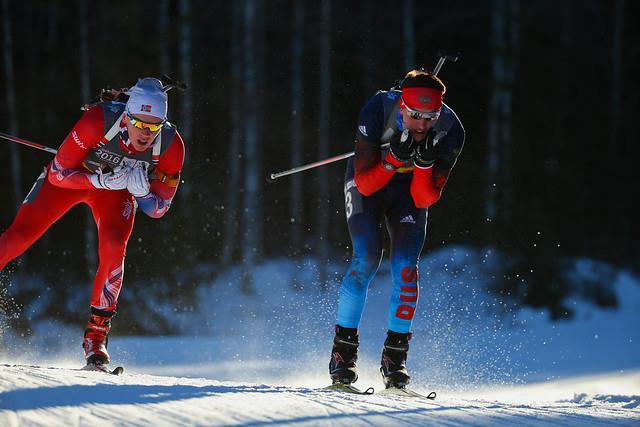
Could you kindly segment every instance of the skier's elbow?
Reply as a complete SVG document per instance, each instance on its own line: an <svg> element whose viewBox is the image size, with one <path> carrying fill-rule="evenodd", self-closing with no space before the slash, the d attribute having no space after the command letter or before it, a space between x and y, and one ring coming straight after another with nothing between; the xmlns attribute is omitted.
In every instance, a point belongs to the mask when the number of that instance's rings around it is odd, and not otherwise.
<svg viewBox="0 0 640 427"><path fill-rule="evenodd" d="M158 219L163 217L166 213L168 211L168 207L167 209L146 209L142 206L142 211L149 217L154 219Z"/></svg>
<svg viewBox="0 0 640 427"><path fill-rule="evenodd" d="M55 159L50 163L46 176L47 179L50 184L57 187L62 187L62 181L65 179L64 170Z"/></svg>
<svg viewBox="0 0 640 427"><path fill-rule="evenodd" d="M359 193L361 193L363 196L368 197L375 193L377 190L368 185L367 186L367 182L361 179L356 175L355 180L356 187Z"/></svg>
<svg viewBox="0 0 640 427"><path fill-rule="evenodd" d="M154 211L148 212L143 210L144 213L149 217L154 219L158 219L163 217L165 213L166 212Z"/></svg>
<svg viewBox="0 0 640 427"><path fill-rule="evenodd" d="M170 208L170 201L166 201L152 193L149 193L149 195L142 197L136 199L139 209L143 211L146 215L152 218L157 219L163 217Z"/></svg>
<svg viewBox="0 0 640 427"><path fill-rule="evenodd" d="M367 189L363 188L357 187L359 193L360 192L363 196L367 197L371 196L376 191L371 191Z"/></svg>
<svg viewBox="0 0 640 427"><path fill-rule="evenodd" d="M439 192L434 192L424 193L416 192L412 191L412 196L414 203L417 208L422 209L428 208L434 204L438 201L441 195Z"/></svg>

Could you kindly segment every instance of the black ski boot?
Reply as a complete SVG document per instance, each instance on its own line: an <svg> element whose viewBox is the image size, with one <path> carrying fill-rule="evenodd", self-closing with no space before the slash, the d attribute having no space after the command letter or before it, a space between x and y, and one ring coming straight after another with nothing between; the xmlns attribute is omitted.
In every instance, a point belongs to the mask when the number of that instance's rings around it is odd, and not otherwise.
<svg viewBox="0 0 640 427"><path fill-rule="evenodd" d="M108 341L108 336L111 326L111 319L115 313L95 309L91 307L91 315L85 330L83 344L84 353L87 364L101 365L108 364L110 359L107 349Z"/></svg>
<svg viewBox="0 0 640 427"><path fill-rule="evenodd" d="M398 333L388 330L387 335L382 354L381 366L380 371L386 388L404 388L411 381L406 368L407 353L409 348L409 341L411 338L411 333Z"/></svg>
<svg viewBox="0 0 640 427"><path fill-rule="evenodd" d="M336 325L331 358L329 366L329 371L333 384L341 383L347 385L357 381L358 376L356 370L357 354L359 342L358 332L357 328L346 328Z"/></svg>

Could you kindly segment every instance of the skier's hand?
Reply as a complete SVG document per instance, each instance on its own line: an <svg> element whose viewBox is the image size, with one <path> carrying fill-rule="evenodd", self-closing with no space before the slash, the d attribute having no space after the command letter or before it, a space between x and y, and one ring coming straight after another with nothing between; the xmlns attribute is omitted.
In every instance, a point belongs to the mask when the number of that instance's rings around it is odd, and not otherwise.
<svg viewBox="0 0 640 427"><path fill-rule="evenodd" d="M126 188L127 186L128 177L131 171L131 167L127 166L117 166L112 172L104 173L101 170L91 175L90 179L93 186L98 189L115 190L121 190Z"/></svg>
<svg viewBox="0 0 640 427"><path fill-rule="evenodd" d="M150 184L148 176L148 172L146 166L135 166L129 175L126 187L129 192L135 197L143 197L150 193Z"/></svg>
<svg viewBox="0 0 640 427"><path fill-rule="evenodd" d="M434 163L437 158L437 153L434 144L434 140L436 133L433 128L428 131L424 140L417 144L415 157L414 162L416 166L425 168L430 166Z"/></svg>
<svg viewBox="0 0 640 427"><path fill-rule="evenodd" d="M407 162L412 159L415 153L416 143L410 133L408 129L405 129L399 138L393 138L390 144L390 151L393 157L398 160L403 162Z"/></svg>

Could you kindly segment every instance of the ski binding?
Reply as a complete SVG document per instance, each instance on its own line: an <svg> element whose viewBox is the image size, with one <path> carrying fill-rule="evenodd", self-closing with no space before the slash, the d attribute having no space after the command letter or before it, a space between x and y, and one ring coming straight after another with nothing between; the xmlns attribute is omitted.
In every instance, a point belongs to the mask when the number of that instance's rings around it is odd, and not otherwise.
<svg viewBox="0 0 640 427"><path fill-rule="evenodd" d="M374 388L370 387L365 390L362 390L350 384L346 384L337 382L324 388L326 390L338 391L348 393L362 395L372 395L374 392Z"/></svg>
<svg viewBox="0 0 640 427"><path fill-rule="evenodd" d="M123 366L119 366L112 370L111 370L101 363L89 363L83 367L82 370L91 371L95 371L102 372L118 376L123 374L124 370Z"/></svg>
<svg viewBox="0 0 640 427"><path fill-rule="evenodd" d="M433 400L436 398L436 392L432 391L427 395L423 395L405 387L390 387L388 388L377 393L377 394L382 395L386 395L401 396Z"/></svg>

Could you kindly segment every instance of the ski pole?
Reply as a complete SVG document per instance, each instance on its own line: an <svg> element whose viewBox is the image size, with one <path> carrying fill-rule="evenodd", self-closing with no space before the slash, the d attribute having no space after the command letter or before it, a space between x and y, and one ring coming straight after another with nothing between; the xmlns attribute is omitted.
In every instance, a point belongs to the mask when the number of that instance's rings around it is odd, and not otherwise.
<svg viewBox="0 0 640 427"><path fill-rule="evenodd" d="M39 144L17 137L7 134L0 132L0 138L13 142L24 145L44 151L55 155L57 152L57 150L43 145Z"/></svg>
<svg viewBox="0 0 640 427"><path fill-rule="evenodd" d="M57 150L43 145L10 135L0 132L0 138L13 142L24 145L44 151L53 154L57 154ZM154 166L148 170L149 178L152 179L164 179L165 174L160 172L158 175Z"/></svg>
<svg viewBox="0 0 640 427"><path fill-rule="evenodd" d="M352 157L355 153L355 151L335 156L329 158L304 165L280 172L272 173L267 177L267 181L271 183L277 179L284 176L290 175L307 170L321 166ZM439 59L431 74L436 76L446 61L449 60L455 63L460 57L460 53L456 52L448 52L442 51L438 53ZM391 144L387 143L381 146L381 148L386 148Z"/></svg>
<svg viewBox="0 0 640 427"><path fill-rule="evenodd" d="M453 62L457 62L457 61L460 57L461 56L459 52L452 53L450 52L441 52L443 51L439 52L439 59L437 63L432 72L432 75L436 76L437 75L447 59Z"/></svg>
<svg viewBox="0 0 640 427"><path fill-rule="evenodd" d="M297 167L284 171L270 174L267 179L268 182L273 182L278 178L300 172L345 159L352 157L355 153L355 151L350 151L352 152L345 153L329 158ZM387 143L381 146L381 148L386 148L391 144Z"/></svg>
<svg viewBox="0 0 640 427"><path fill-rule="evenodd" d="M166 74L163 74L160 80L161 80L164 85L163 90L168 93L171 89L175 88L181 91L185 91L188 87L188 85L187 84L176 80Z"/></svg>

